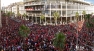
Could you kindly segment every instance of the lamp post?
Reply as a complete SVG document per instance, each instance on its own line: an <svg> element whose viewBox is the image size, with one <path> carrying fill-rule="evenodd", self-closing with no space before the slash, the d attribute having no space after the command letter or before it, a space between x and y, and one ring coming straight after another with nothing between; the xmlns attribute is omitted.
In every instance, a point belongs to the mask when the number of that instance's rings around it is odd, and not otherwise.
<svg viewBox="0 0 94 51"><path fill-rule="evenodd" d="M78 45L78 20L76 26L77 31L76 36L77 36L76 39L77 37L76 44L76 51L77 51Z"/></svg>
<svg viewBox="0 0 94 51"><path fill-rule="evenodd" d="M76 39L77 37L76 44L76 51L77 51L78 41L78 23L79 13L77 11L75 17L76 15L76 23L75 21L76 25L76 31L77 29L76 37L77 35Z"/></svg>

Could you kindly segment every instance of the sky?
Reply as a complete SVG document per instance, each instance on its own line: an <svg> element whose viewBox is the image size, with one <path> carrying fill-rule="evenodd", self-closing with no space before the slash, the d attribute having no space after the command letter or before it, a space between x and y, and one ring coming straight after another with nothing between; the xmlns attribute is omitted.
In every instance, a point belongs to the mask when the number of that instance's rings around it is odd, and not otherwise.
<svg viewBox="0 0 94 51"><path fill-rule="evenodd" d="M24 1L22 0L1 0L1 8L3 6L7 6L11 4L12 3L19 2L20 1ZM84 0L90 2L94 4L94 0Z"/></svg>
<svg viewBox="0 0 94 51"><path fill-rule="evenodd" d="M11 4L12 3L19 2L20 1L24 1L22 0L1 0L1 8L3 6L7 6Z"/></svg>
<svg viewBox="0 0 94 51"><path fill-rule="evenodd" d="M84 0L87 1L94 4L94 0Z"/></svg>

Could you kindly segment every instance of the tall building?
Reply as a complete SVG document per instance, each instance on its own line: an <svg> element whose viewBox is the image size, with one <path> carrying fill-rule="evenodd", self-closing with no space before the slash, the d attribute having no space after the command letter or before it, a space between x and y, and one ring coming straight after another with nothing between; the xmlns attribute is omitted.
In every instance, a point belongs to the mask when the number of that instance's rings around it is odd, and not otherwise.
<svg viewBox="0 0 94 51"><path fill-rule="evenodd" d="M6 7L2 7L1 9L4 13L6 8Z"/></svg>
<svg viewBox="0 0 94 51"><path fill-rule="evenodd" d="M94 5L90 3L83 0L24 0L26 13L27 13L29 17L34 21L32 22L38 22L39 24L41 14L44 14L45 16L45 22L50 23L54 23L54 19L53 14L55 11L59 12L60 16L60 19L58 19L58 23L68 22L73 21L75 20L75 16L74 18L76 12L80 13L79 14L79 20L82 20L84 18L81 16L83 11L86 11L86 14L92 14L90 13L94 12L93 7L94 9Z"/></svg>
<svg viewBox="0 0 94 51"><path fill-rule="evenodd" d="M27 12L25 10L24 8L24 4L25 3L21 2L18 7L19 7L19 13L22 15Z"/></svg>
<svg viewBox="0 0 94 51"><path fill-rule="evenodd" d="M5 8L5 13L10 12L12 12L12 7L17 3L12 3Z"/></svg>
<svg viewBox="0 0 94 51"><path fill-rule="evenodd" d="M24 3L22 2L15 2L17 3L13 3L6 7L5 12L10 12L14 13L16 17L20 14L23 15L25 12L26 14L24 7Z"/></svg>

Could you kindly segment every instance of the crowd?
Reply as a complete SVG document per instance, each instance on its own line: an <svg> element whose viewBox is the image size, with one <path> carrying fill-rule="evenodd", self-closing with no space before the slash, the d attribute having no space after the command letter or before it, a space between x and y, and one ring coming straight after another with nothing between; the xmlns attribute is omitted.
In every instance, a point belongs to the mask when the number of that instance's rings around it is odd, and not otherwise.
<svg viewBox="0 0 94 51"><path fill-rule="evenodd" d="M78 45L80 49L80 45L81 46L85 48L81 51L92 51L91 46L94 46L94 31L93 31L94 29L92 28L89 33L88 30L85 26L79 31L78 29L78 36L77 33L77 28L74 28L76 27L72 24L62 25L55 26L51 25L47 25L43 26L45 25L41 25L25 22L27 21L21 20L19 21L21 22L13 21L17 19L12 19L8 18L8 25L5 26L0 29L0 50L5 51L58 51L58 48L55 48L53 44L53 39L56 33L61 32L65 34L66 36L66 43L64 49L64 51L74 51L76 50L77 42L77 37L78 39ZM21 25L24 24L30 28L31 32L26 39L24 39L20 36L19 36L18 32L19 30L19 26ZM79 22L78 25L82 23L83 22ZM81 27L80 25L79 27Z"/></svg>

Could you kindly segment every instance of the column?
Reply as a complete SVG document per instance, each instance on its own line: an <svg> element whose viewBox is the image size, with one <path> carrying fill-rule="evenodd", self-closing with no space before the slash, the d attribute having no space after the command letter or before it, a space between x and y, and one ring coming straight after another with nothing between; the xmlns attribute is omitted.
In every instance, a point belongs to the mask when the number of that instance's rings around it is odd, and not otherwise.
<svg viewBox="0 0 94 51"><path fill-rule="evenodd" d="M46 12L45 15L45 25L47 21L46 20ZM44 10L45 11L46 2L45 1Z"/></svg>
<svg viewBox="0 0 94 51"><path fill-rule="evenodd" d="M0 27L2 27L2 23L1 14L1 0L0 1Z"/></svg>
<svg viewBox="0 0 94 51"><path fill-rule="evenodd" d="M62 1L61 3L61 25L62 23Z"/></svg>
<svg viewBox="0 0 94 51"><path fill-rule="evenodd" d="M36 24L37 22L37 16L35 14L36 20Z"/></svg>
<svg viewBox="0 0 94 51"><path fill-rule="evenodd" d="M81 22L82 20L82 13L81 15Z"/></svg>
<svg viewBox="0 0 94 51"><path fill-rule="evenodd" d="M45 25L47 21L46 20L46 13L45 16Z"/></svg>
<svg viewBox="0 0 94 51"><path fill-rule="evenodd" d="M32 18L32 23L33 21L33 15L31 16Z"/></svg>
<svg viewBox="0 0 94 51"><path fill-rule="evenodd" d="M67 1L66 3L66 24L67 22Z"/></svg>
<svg viewBox="0 0 94 51"><path fill-rule="evenodd" d="M72 22L72 14L71 12L70 18L70 22ZM72 10L71 9L71 11L72 11Z"/></svg>
<svg viewBox="0 0 94 51"><path fill-rule="evenodd" d="M33 21L33 13L32 15L32 23Z"/></svg>
<svg viewBox="0 0 94 51"><path fill-rule="evenodd" d="M79 9L79 3L77 3L77 11L79 14L80 16ZM78 17L78 22L79 20L79 15Z"/></svg>
<svg viewBox="0 0 94 51"><path fill-rule="evenodd" d="M71 11L70 18L70 22L72 22L72 3L70 6Z"/></svg>
<svg viewBox="0 0 94 51"><path fill-rule="evenodd" d="M51 1L50 4L50 23L52 23L51 16Z"/></svg>

